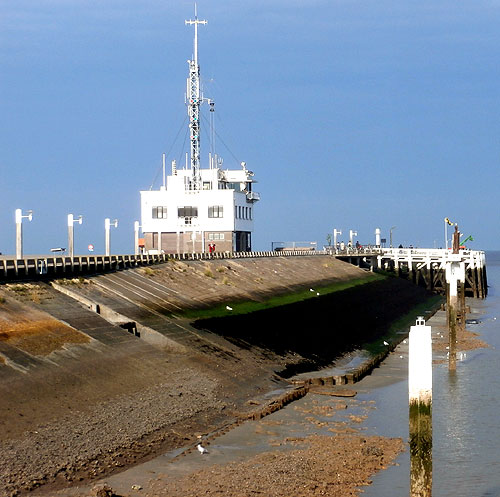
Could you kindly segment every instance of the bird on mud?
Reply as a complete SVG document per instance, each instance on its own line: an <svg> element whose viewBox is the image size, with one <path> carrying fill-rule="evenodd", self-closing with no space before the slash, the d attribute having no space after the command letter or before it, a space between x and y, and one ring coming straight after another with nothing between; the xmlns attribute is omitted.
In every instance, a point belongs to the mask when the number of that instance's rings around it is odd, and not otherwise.
<svg viewBox="0 0 500 497"><path fill-rule="evenodd" d="M226 310L231 311L233 310L233 308L227 305L226 308Z"/></svg>
<svg viewBox="0 0 500 497"><path fill-rule="evenodd" d="M198 438L198 442L196 446L198 451L199 451L201 455L208 454L208 450L204 447L201 445L201 441L202 437L199 435L196 437Z"/></svg>
<svg viewBox="0 0 500 497"><path fill-rule="evenodd" d="M201 443L198 443L197 445L197 449L200 453L201 455L208 454L208 450L201 445Z"/></svg>

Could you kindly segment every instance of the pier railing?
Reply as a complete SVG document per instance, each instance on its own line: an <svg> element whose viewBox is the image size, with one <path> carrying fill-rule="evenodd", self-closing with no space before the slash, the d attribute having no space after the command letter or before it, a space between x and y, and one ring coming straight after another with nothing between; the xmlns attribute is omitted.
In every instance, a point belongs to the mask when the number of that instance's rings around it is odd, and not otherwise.
<svg viewBox="0 0 500 497"><path fill-rule="evenodd" d="M453 261L462 263L467 276L466 289L475 296L485 297L487 290L485 255L483 251L462 250L457 254L452 254L450 250L438 249L393 248L366 247L348 247L344 249L314 250L291 250L269 251L201 253L119 255L57 256L28 256L21 259L0 256L0 281L39 279L57 277L74 277L162 263L172 260L208 260L253 258L321 256L330 255L371 271L385 270L412 281L416 284L424 286L430 290L443 292L446 286L445 277L446 262Z"/></svg>
<svg viewBox="0 0 500 497"><path fill-rule="evenodd" d="M66 256L47 257L43 256L28 256L21 259L11 258L7 256L0 256L0 280L39 278L44 277L98 273L136 267L153 265L171 260L206 260L272 257L292 257L330 255L329 251L308 251L295 250L287 251L223 252L211 253L150 254L112 255L108 256L102 255L76 256L72 257Z"/></svg>

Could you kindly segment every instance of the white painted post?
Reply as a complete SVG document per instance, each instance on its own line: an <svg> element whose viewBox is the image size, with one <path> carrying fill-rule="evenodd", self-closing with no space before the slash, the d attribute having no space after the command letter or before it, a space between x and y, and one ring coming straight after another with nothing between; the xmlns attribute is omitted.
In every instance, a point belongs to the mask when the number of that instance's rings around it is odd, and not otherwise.
<svg viewBox="0 0 500 497"><path fill-rule="evenodd" d="M74 256L74 223L76 222L80 224L82 224L83 218L81 214L75 221L73 214L68 214L68 252L70 257L73 258Z"/></svg>
<svg viewBox="0 0 500 497"><path fill-rule="evenodd" d="M351 229L349 232L349 239L351 247L353 246L353 237L358 235L357 231Z"/></svg>
<svg viewBox="0 0 500 497"><path fill-rule="evenodd" d="M140 229L139 221L135 221L134 224L134 254L137 255L139 254L139 227Z"/></svg>
<svg viewBox="0 0 500 497"><path fill-rule="evenodd" d="M380 228L376 228L375 231L375 245L377 248L381 246L381 230Z"/></svg>
<svg viewBox="0 0 500 497"><path fill-rule="evenodd" d="M116 218L111 224L110 218L105 218L105 255L108 256L110 255L110 226L113 225L116 229L118 225L118 221Z"/></svg>
<svg viewBox="0 0 500 497"><path fill-rule="evenodd" d="M22 259L23 255L22 238L22 209L16 209L15 212L16 234L16 259Z"/></svg>
<svg viewBox="0 0 500 497"><path fill-rule="evenodd" d="M74 254L74 219L73 214L68 214L67 220L68 232L68 253L71 258L73 258Z"/></svg>
<svg viewBox="0 0 500 497"><path fill-rule="evenodd" d="M23 249L22 226L22 219L27 218L31 223L33 215L33 211L28 209L28 215L22 215L22 209L16 209L15 212L16 234L16 259L23 259Z"/></svg>
<svg viewBox="0 0 500 497"><path fill-rule="evenodd" d="M425 325L424 317L418 317L415 326L410 327L409 342L409 368L408 377L409 399L410 468L410 497L430 497L432 489L432 350L431 327Z"/></svg>
<svg viewBox="0 0 500 497"><path fill-rule="evenodd" d="M105 255L108 256L110 255L110 218L105 218Z"/></svg>
<svg viewBox="0 0 500 497"><path fill-rule="evenodd" d="M335 229L333 230L334 240L334 248L336 251L337 247L337 237L338 235L342 235L342 231L340 230Z"/></svg>

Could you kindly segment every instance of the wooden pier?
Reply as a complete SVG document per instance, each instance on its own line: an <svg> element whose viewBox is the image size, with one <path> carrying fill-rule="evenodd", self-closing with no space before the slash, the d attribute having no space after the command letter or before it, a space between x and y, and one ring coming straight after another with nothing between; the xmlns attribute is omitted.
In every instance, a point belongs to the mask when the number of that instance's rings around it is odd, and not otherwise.
<svg viewBox="0 0 500 497"><path fill-rule="evenodd" d="M465 272L465 295L477 298L485 298L487 294L486 260L484 251L460 250L458 254L452 254L451 250L437 249L425 249L375 248L365 252L361 250L353 250L333 253L339 258L360 266L368 268L373 271L386 271L411 281L416 284L438 293L446 294L446 264L452 261L460 264Z"/></svg>
<svg viewBox="0 0 500 497"><path fill-rule="evenodd" d="M477 298L485 298L487 294L486 260L484 251L459 250L459 254L453 254L449 251L441 249L393 249L367 247L362 249L350 248L344 250L300 251L273 251L204 253L119 255L63 256L55 257L37 256L28 256L18 259L6 256L0 256L0 281L74 276L118 270L161 263L170 259L181 260L198 260L279 257L299 257L321 255L329 255L371 271L384 271L409 280L434 292L446 294L446 264L452 260L462 265L465 272L465 295Z"/></svg>

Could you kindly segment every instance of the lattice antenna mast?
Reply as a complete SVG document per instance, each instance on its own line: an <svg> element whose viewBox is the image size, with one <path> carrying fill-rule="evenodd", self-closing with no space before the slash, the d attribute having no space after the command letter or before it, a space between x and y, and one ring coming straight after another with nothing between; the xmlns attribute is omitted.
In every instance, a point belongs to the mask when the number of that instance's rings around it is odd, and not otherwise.
<svg viewBox="0 0 500 497"><path fill-rule="evenodd" d="M207 20L198 20L197 15L197 10L195 4L195 20L185 20L185 25L194 25L195 30L194 41L194 49L193 60L188 60L189 68L189 76L187 80L187 99L190 135L190 148L192 176L192 188L198 191L201 187L200 162L200 106L202 101L202 97L200 87L200 70L198 64L198 24L207 24Z"/></svg>

